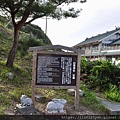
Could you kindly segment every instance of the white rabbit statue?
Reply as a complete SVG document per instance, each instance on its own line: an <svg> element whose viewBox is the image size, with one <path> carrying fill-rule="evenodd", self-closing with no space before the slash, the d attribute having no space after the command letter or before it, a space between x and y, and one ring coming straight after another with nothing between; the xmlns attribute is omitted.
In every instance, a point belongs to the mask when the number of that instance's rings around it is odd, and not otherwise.
<svg viewBox="0 0 120 120"><path fill-rule="evenodd" d="M26 95L22 95L20 99L21 101L21 106L24 106L22 107L26 106L30 106L34 103L33 102L31 98L27 98Z"/></svg>
<svg viewBox="0 0 120 120"><path fill-rule="evenodd" d="M51 100L53 101L48 102L46 109L48 113L64 113L64 109L63 111L64 106L67 101L64 99L58 99L54 98L54 99Z"/></svg>

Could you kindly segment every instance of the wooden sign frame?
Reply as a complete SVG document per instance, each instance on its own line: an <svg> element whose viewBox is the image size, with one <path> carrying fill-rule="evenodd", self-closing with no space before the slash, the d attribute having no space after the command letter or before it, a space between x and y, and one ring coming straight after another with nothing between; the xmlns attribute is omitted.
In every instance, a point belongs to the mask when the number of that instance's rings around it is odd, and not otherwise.
<svg viewBox="0 0 120 120"><path fill-rule="evenodd" d="M32 99L34 104L35 102L35 88L39 87L40 88L47 88L62 89L71 89L69 88L75 89L75 110L78 110L79 108L79 95L80 79L80 67L81 55L83 52L83 51L76 49L64 46L58 45L52 45L50 46L46 46L34 47L30 47L29 50L30 51L34 52L33 53L33 60L32 75ZM37 69L37 58L38 54L51 55L62 55L60 56L64 55L63 56L69 55L68 56L72 55L70 56L76 56L77 58L77 65L76 69L77 67L76 74L76 84L75 86L71 86L67 85L63 86L57 85L59 86L53 85L55 86L49 85L36 85L36 81Z"/></svg>

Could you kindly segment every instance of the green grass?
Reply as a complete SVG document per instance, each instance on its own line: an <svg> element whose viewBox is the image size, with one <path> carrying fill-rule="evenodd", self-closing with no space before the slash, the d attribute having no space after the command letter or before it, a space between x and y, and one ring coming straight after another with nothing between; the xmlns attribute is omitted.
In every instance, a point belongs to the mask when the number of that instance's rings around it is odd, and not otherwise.
<svg viewBox="0 0 120 120"><path fill-rule="evenodd" d="M6 107L2 105L0 105L0 115L3 115L6 109Z"/></svg>
<svg viewBox="0 0 120 120"><path fill-rule="evenodd" d="M96 93L87 88L87 87L82 81L80 85L82 85L80 87L84 92L84 97L81 97L80 99L80 103L81 103L86 106L90 108L94 111L96 112L96 110L99 114L100 113L104 115L105 114L109 114L109 113L108 109L103 106L97 98L95 94Z"/></svg>

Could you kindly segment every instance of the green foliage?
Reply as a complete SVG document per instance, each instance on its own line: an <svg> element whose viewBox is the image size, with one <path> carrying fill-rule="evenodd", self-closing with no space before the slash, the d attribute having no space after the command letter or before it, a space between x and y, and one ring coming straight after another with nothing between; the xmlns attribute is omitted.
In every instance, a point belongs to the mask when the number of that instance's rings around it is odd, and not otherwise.
<svg viewBox="0 0 120 120"><path fill-rule="evenodd" d="M67 18L70 17L75 18L79 16L80 10L76 9L74 9L74 7L73 3L78 3L78 4L82 2L83 3L87 1L85 0L86 1L76 0L68 0L70 1L56 0L46 1L40 0L42 1L38 0L32 1L31 0L23 1L18 1L12 0L8 1L10 0L3 1L5 0L1 0L0 3L1 13L5 13L1 15L5 15L9 17L10 19L11 15L14 16L14 20L12 19L15 23L16 18L18 20L17 23L22 20L22 22L29 22L29 23L36 19L46 16L48 16L55 19ZM25 15L30 17L30 19L22 19L24 16ZM62 4L66 4L66 7L69 9L64 9L64 6L63 8ZM12 7L12 11L11 9ZM27 9L27 13L26 11Z"/></svg>
<svg viewBox="0 0 120 120"><path fill-rule="evenodd" d="M84 58L83 57L81 64L81 72L82 74L85 73L87 74L87 78L89 79L87 83L88 87L92 89L97 89L101 91L102 90L108 89L109 87L110 82L111 84L119 86L118 85L118 79L116 77L120 75L120 68L119 68L113 64L108 61L99 60L93 61L88 61Z"/></svg>
<svg viewBox="0 0 120 120"><path fill-rule="evenodd" d="M81 73L84 74L85 73L89 75L91 70L94 66L99 65L101 64L101 60L99 61L100 60L92 61L87 60L84 56L81 61Z"/></svg>
<svg viewBox="0 0 120 120"><path fill-rule="evenodd" d="M90 108L94 111L100 112L102 114L108 114L109 113L108 109L105 108L100 102L96 96L94 92L89 89L88 88L86 84L84 84L81 80L80 86L80 90L81 88L84 93L84 96L80 98L80 103L81 103Z"/></svg>
<svg viewBox="0 0 120 120"><path fill-rule="evenodd" d="M89 105L93 104L94 103L98 103L98 101L94 92L90 91L85 84L82 83L81 87L80 88L84 91L84 95L86 99L86 104Z"/></svg>
<svg viewBox="0 0 120 120"><path fill-rule="evenodd" d="M88 62L86 58L84 56L81 61L81 73L86 73L87 71Z"/></svg>
<svg viewBox="0 0 120 120"><path fill-rule="evenodd" d="M29 35L25 36L24 34L22 35L21 36L18 49L19 52L16 54L20 54L21 57L23 57L28 54L28 51L29 47L40 46L41 46L45 45L42 40L34 38L34 36L33 35Z"/></svg>
<svg viewBox="0 0 120 120"><path fill-rule="evenodd" d="M6 25L8 21L4 16L3 18L0 14L0 24L4 26L5 25Z"/></svg>
<svg viewBox="0 0 120 120"><path fill-rule="evenodd" d="M87 101L86 101L88 105L92 104L96 102L97 102L96 96L95 96L94 92L90 92L88 89L87 91L84 92L86 93L84 93L86 97Z"/></svg>
<svg viewBox="0 0 120 120"><path fill-rule="evenodd" d="M35 39L39 39L39 42L43 42L44 45L51 45L52 44L50 40L46 34L44 33L40 27L36 25L30 24L31 25L27 25L22 28L22 31L26 33L32 34L33 35ZM42 46L42 43L41 44ZM38 45L37 44L37 46L38 46Z"/></svg>
<svg viewBox="0 0 120 120"><path fill-rule="evenodd" d="M120 92L116 85L114 85L110 84L109 87L109 89L105 91L104 95L105 97L105 98L118 102L120 102Z"/></svg>
<svg viewBox="0 0 120 120"><path fill-rule="evenodd" d="M21 86L23 83L24 81L24 85L26 83L30 83L28 82L31 81L31 74L30 76L29 71L27 71L18 66L13 66L15 67L11 68L6 67L5 63L6 65L6 61L2 61L4 62L0 62L0 68L1 66L0 71L1 71L0 74L0 82L2 82L4 84L9 84L19 86ZM8 72L12 72L14 75L13 79L8 78L7 75Z"/></svg>
<svg viewBox="0 0 120 120"><path fill-rule="evenodd" d="M52 44L50 40L44 33L39 26L38 26L32 24L28 25L27 25L24 27L22 29L23 32L22 33L21 31L19 44L18 51L21 52L16 54L20 54L21 57L23 57L28 54L28 51L29 47L40 46L50 45ZM25 34L26 33L28 34Z"/></svg>
<svg viewBox="0 0 120 120"><path fill-rule="evenodd" d="M26 95L28 96L26 97L31 97L32 92L31 89L30 85L25 84L27 85L22 85L22 86L18 88L18 87L13 90L10 90L8 93L8 94L11 99L11 100L18 101L19 103L21 95L25 94Z"/></svg>
<svg viewBox="0 0 120 120"><path fill-rule="evenodd" d="M0 115L4 115L5 107L6 106L0 105Z"/></svg>
<svg viewBox="0 0 120 120"><path fill-rule="evenodd" d="M10 101L9 96L5 95L4 93L0 93L0 105L5 104L5 105L9 105L10 103Z"/></svg>

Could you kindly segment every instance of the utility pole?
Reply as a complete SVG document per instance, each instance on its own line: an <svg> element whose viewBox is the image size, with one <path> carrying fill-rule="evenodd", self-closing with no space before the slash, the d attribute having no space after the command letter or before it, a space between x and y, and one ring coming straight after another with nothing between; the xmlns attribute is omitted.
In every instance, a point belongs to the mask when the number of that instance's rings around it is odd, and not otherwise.
<svg viewBox="0 0 120 120"><path fill-rule="evenodd" d="M46 21L45 32L45 37L47 34L47 15L46 17Z"/></svg>
<svg viewBox="0 0 120 120"><path fill-rule="evenodd" d="M45 38L47 35L47 31L48 25L47 20L49 19L51 19L46 16L46 17L42 19L45 19Z"/></svg>

